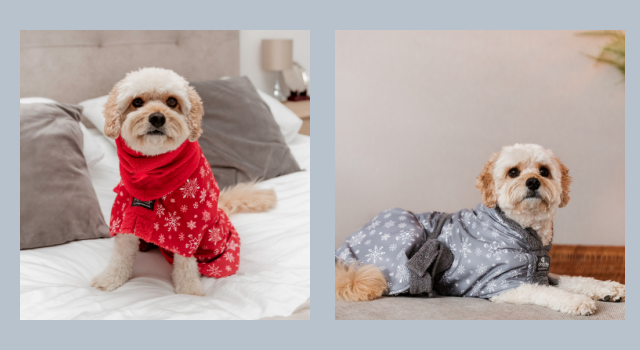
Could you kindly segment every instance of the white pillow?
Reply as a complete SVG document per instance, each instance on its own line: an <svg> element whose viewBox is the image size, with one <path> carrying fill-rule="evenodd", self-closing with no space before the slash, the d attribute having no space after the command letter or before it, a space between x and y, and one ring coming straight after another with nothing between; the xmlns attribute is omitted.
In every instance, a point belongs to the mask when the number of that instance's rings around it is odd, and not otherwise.
<svg viewBox="0 0 640 350"><path fill-rule="evenodd" d="M259 90L258 91L260 96L269 107L277 124L278 124L283 135L286 143L290 143L298 133L303 123L302 119L300 118L288 108L273 97Z"/></svg>
<svg viewBox="0 0 640 350"><path fill-rule="evenodd" d="M78 104L83 107L83 115L106 137L104 130L105 120L103 116L104 106L108 98L108 94L100 97L83 101ZM107 138L111 144L116 145L114 140L108 137Z"/></svg>
<svg viewBox="0 0 640 350"><path fill-rule="evenodd" d="M80 122L79 124L83 135L83 154L87 163L89 167L99 162L105 155L101 145L97 141L89 132L87 128ZM47 98L35 97L30 98L21 98L19 102L25 104L36 103L58 103L55 101Z"/></svg>
<svg viewBox="0 0 640 350"><path fill-rule="evenodd" d="M258 90L260 96L269 107L273 115L276 122L279 126L286 143L290 143L298 133L303 123L303 121L294 113L281 103L271 96L263 92ZM108 94L104 96L81 102L79 105L84 107L83 114L88 119L104 134L104 128L105 120L103 116L103 112L104 106L108 98ZM110 142L115 145L114 140L109 138Z"/></svg>

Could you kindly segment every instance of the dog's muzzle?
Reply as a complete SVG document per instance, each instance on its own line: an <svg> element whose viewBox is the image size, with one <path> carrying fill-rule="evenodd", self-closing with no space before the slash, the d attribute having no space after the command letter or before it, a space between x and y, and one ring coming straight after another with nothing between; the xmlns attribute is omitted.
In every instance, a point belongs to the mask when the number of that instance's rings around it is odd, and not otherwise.
<svg viewBox="0 0 640 350"><path fill-rule="evenodd" d="M540 192L536 191L529 190L525 196L524 200L525 199L533 198L542 199L542 196L538 193Z"/></svg>
<svg viewBox="0 0 640 350"><path fill-rule="evenodd" d="M160 128L165 124L166 120L165 116L161 113L158 112L150 114L148 119L150 124L156 128L156 130L151 131L146 134L148 135L163 135L165 134L161 130L157 130Z"/></svg>

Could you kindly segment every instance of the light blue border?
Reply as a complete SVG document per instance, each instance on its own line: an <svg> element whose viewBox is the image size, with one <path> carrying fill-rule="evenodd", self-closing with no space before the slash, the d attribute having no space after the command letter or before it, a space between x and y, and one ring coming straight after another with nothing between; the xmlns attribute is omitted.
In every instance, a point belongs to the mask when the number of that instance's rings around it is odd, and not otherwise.
<svg viewBox="0 0 640 350"><path fill-rule="evenodd" d="M6 238L10 243L9 253L2 255L4 270L2 344L10 349L29 348L38 345L43 348L168 348L177 349L198 347L221 348L298 348L324 349L349 347L380 349L405 347L474 348L492 347L545 348L609 348L636 337L637 328L633 296L626 321L604 322L523 322L363 321L334 321L332 254L334 247L334 42L334 29L626 29L630 40L630 57L637 57L638 7L634 1L431 1L298 1L226 1L222 3L173 1L112 1L107 2L67 1L14 1L3 5L2 37L4 74L1 88L9 101L17 101L19 80L19 29L310 29L314 67L313 126L312 148L314 172L312 182L312 322L127 322L18 322L19 308L11 283L17 283L18 260L17 237ZM1 177L5 195L1 211L4 235L15 235L19 227L19 160L16 150L18 143L17 103L10 102L4 121L7 132L1 139L5 160ZM632 228L640 208L637 178L640 171L637 152L640 148L637 71L634 60L625 83L632 99L627 100L626 140L627 158L627 195L626 226ZM633 253L639 239L636 231L625 238ZM627 281L631 294L636 288L637 282L631 268ZM638 263L634 253L629 255L630 267Z"/></svg>

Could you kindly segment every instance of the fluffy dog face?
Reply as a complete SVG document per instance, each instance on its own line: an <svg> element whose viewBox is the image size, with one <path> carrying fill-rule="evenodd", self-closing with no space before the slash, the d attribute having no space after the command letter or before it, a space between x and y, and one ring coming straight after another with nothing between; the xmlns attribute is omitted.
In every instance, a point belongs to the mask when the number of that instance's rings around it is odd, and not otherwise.
<svg viewBox="0 0 640 350"><path fill-rule="evenodd" d="M516 144L512 146L504 147L501 152L494 154L487 163L477 180L476 185L483 197L483 204L488 207L493 208L497 205L511 216L526 215L553 215L556 208L566 206L569 201L569 185L571 181L568 170L552 152L534 144Z"/></svg>
<svg viewBox="0 0 640 350"><path fill-rule="evenodd" d="M127 74L125 78L114 86L105 105L104 115L106 120L105 127L105 134L114 139L121 135L129 147L148 156L152 156L165 153L176 149L188 139L193 143L202 133L201 120L204 113L201 99L194 89L190 87L185 79L171 70L156 68L144 68Z"/></svg>

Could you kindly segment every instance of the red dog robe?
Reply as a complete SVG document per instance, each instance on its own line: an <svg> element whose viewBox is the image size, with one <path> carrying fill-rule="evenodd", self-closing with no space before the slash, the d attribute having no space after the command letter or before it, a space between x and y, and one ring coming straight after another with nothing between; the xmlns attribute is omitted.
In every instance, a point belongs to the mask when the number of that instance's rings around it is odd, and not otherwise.
<svg viewBox="0 0 640 350"><path fill-rule="evenodd" d="M111 213L110 228L111 237L117 234L134 234L144 241L157 245L167 260L172 264L174 252L186 257L196 256L200 273L212 277L225 277L235 274L239 265L240 238L225 213L217 207L219 190L209 165L197 142L185 141L177 150L156 156L146 156L128 147L120 136L116 141L120 165L121 181L114 190L117 194Z"/></svg>

